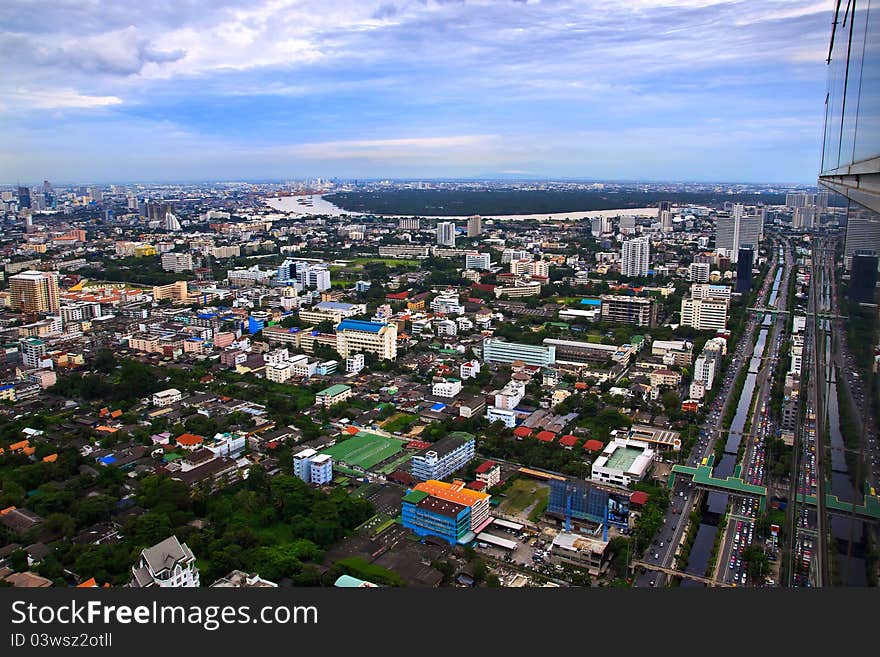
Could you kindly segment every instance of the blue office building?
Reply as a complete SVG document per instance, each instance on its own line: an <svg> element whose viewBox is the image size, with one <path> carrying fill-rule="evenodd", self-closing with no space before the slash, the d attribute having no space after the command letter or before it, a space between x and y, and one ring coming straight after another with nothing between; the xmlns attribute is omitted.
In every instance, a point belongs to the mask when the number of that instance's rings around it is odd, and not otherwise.
<svg viewBox="0 0 880 657"><path fill-rule="evenodd" d="M411 490L402 498L402 524L420 536L434 536L442 539L455 546L470 533L470 507L429 495L423 491Z"/></svg>
<svg viewBox="0 0 880 657"><path fill-rule="evenodd" d="M604 523L607 517L608 523L627 527L629 512L629 494L625 491L620 491L583 480L551 480L547 513L558 517L584 520L596 523Z"/></svg>

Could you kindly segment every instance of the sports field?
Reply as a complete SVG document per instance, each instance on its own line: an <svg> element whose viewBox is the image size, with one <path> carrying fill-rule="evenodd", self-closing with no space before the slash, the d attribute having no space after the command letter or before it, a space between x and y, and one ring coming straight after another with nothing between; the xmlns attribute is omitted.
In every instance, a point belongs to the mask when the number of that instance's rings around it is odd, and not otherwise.
<svg viewBox="0 0 880 657"><path fill-rule="evenodd" d="M322 451L324 453L331 455L335 461L362 468L368 470L377 464L395 455L403 449L403 441L388 438L367 432L361 431L356 435Z"/></svg>

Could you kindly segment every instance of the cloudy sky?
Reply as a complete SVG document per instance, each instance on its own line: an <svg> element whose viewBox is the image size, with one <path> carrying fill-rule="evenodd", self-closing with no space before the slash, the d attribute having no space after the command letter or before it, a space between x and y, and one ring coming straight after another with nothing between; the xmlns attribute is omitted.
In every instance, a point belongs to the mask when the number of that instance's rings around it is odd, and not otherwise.
<svg viewBox="0 0 880 657"><path fill-rule="evenodd" d="M2 0L0 18L0 181L121 181L347 177L477 177L497 174L611 179L815 182L819 156L832 0L587 0L139 0Z"/></svg>

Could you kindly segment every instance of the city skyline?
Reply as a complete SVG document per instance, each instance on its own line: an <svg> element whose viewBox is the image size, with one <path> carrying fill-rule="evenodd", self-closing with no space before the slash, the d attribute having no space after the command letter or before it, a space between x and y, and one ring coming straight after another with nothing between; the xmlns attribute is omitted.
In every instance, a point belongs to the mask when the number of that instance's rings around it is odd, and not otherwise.
<svg viewBox="0 0 880 657"><path fill-rule="evenodd" d="M110 3L45 9L38 24L28 19L27 3L9 2L0 11L4 26L0 56L6 64L0 113L8 127L0 141L0 180L125 180L290 179L298 177L480 178L497 176L623 180L711 180L814 182L820 149L825 60L832 7L830 2L730 3L685 0L669 3L646 1L596 5L576 2L414 3L334 2L331 8L312 3L262 5L188 2L121 10Z"/></svg>

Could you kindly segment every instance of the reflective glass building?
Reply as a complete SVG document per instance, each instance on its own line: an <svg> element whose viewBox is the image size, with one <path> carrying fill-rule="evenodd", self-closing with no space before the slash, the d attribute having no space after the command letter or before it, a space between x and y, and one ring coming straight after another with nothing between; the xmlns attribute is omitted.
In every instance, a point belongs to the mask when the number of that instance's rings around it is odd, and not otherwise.
<svg viewBox="0 0 880 657"><path fill-rule="evenodd" d="M848 202L845 256L847 269L851 268L853 254L858 251L880 254L880 0L837 0L828 57L829 74L825 106L825 127L819 180L822 185L846 197Z"/></svg>

